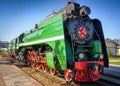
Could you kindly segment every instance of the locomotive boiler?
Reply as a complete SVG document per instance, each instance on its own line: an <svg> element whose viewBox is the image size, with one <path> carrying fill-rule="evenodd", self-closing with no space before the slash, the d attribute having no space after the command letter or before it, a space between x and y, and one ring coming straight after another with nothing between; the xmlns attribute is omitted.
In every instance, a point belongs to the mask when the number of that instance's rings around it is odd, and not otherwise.
<svg viewBox="0 0 120 86"><path fill-rule="evenodd" d="M35 27L29 31L25 32L21 34L10 42L9 48L9 52L14 56L20 60L24 61L27 64L37 68L37 69L41 69L45 72L49 71L51 75L55 75L56 71L62 73L60 74L64 74L65 80L69 82L70 81L74 80L76 82L92 82L97 80L100 78L100 74L104 67L108 67L108 59L105 42L101 22L97 19L90 19L89 15L91 11L89 7L85 6L81 6L77 3L69 2L67 6L66 6L56 13L49 15L46 19L35 25Z"/></svg>

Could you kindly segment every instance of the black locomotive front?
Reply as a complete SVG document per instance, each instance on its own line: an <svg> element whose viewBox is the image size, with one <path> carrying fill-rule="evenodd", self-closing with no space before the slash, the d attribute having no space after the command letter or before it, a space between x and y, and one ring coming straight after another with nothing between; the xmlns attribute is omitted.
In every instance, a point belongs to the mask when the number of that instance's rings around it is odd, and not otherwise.
<svg viewBox="0 0 120 86"><path fill-rule="evenodd" d="M80 6L79 4L73 3L70 2L65 8L60 11L61 12L62 12L64 17L65 35L66 40L69 41L70 44L72 49L73 57L73 63L72 65L70 61L69 63L69 59L68 62L69 70L67 70L71 72L66 72L66 77L64 78L68 81L73 80L69 77L72 77L75 81L82 82L96 81L97 80L100 78L100 71L103 70L103 66L108 67L108 59L105 42L103 33L101 23L99 20L95 19L91 19L89 16L89 15L91 11L89 7L85 6ZM70 73L73 72L72 74Z"/></svg>

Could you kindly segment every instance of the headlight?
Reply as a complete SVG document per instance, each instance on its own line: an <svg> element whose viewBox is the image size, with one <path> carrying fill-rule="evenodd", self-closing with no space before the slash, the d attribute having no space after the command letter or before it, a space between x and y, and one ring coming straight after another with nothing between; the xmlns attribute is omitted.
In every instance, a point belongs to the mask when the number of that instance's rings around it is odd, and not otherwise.
<svg viewBox="0 0 120 86"><path fill-rule="evenodd" d="M80 52L79 57L81 60L84 56L84 54L82 53L81 54Z"/></svg>
<svg viewBox="0 0 120 86"><path fill-rule="evenodd" d="M80 9L80 16L86 16L90 14L91 12L90 8L85 6L82 6Z"/></svg>

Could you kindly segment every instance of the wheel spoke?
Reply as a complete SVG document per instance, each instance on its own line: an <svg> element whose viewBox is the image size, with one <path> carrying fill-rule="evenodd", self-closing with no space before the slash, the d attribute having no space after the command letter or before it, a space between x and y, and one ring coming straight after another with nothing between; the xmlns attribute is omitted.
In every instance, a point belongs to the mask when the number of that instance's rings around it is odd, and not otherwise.
<svg viewBox="0 0 120 86"><path fill-rule="evenodd" d="M43 63L42 66L42 70L45 72L47 72L47 68L45 63Z"/></svg>
<svg viewBox="0 0 120 86"><path fill-rule="evenodd" d="M49 70L51 75L55 75L55 69L51 69Z"/></svg>
<svg viewBox="0 0 120 86"><path fill-rule="evenodd" d="M39 69L40 69L41 65L40 66L40 62L36 62L36 68Z"/></svg>
<svg viewBox="0 0 120 86"><path fill-rule="evenodd" d="M31 53L32 62L31 60L31 66L34 67L35 66L35 62L34 57L35 59L35 52L33 50Z"/></svg>
<svg viewBox="0 0 120 86"><path fill-rule="evenodd" d="M35 65L35 61L33 59L31 65L33 68Z"/></svg>

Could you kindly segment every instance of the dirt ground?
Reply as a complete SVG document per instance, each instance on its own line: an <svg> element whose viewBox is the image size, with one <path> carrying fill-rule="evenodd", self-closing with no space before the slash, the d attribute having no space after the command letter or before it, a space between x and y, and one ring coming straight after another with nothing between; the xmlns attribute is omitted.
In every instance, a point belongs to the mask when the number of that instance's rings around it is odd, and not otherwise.
<svg viewBox="0 0 120 86"><path fill-rule="evenodd" d="M38 70L34 68L28 67L20 67L19 65L19 68L35 79L40 82L43 86L77 86L73 83L67 84L64 78L61 78L57 76L50 75L49 72L45 73L41 70Z"/></svg>

